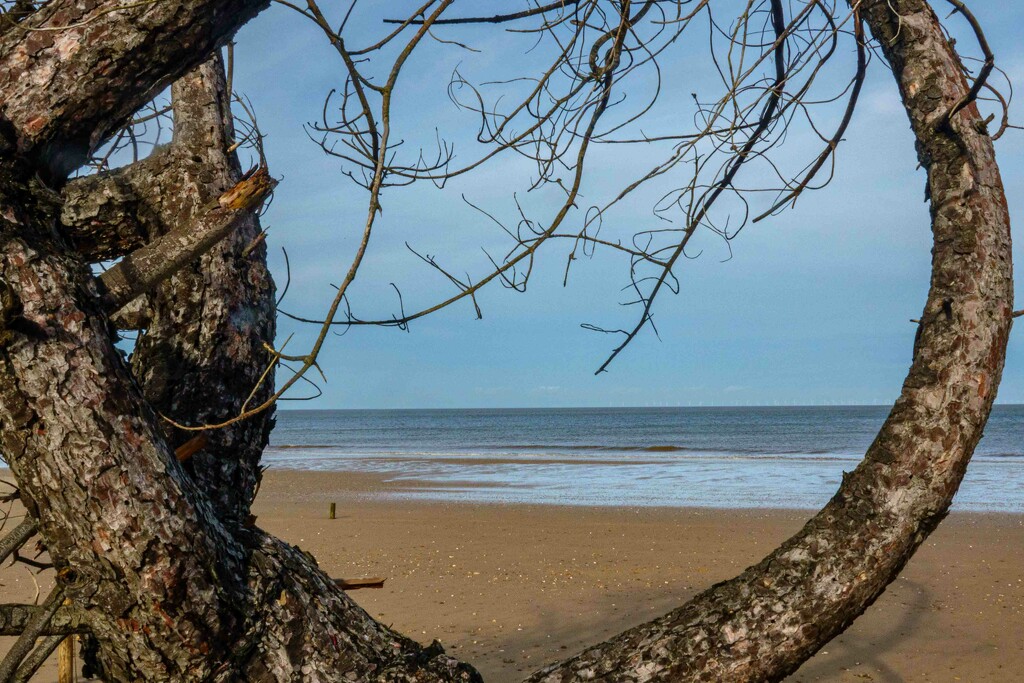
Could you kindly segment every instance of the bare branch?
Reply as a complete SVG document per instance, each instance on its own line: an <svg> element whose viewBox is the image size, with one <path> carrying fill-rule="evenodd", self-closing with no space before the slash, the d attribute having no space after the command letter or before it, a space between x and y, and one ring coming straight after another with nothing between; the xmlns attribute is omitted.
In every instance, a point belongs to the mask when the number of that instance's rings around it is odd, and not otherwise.
<svg viewBox="0 0 1024 683"><path fill-rule="evenodd" d="M571 8L577 4L580 0L558 0L545 5L514 13L496 15L487 17L444 18L433 21L434 25L479 24L495 24L509 22L540 15L550 12ZM383 19L384 23L391 24L413 25L422 24L424 20L414 19Z"/></svg>
<svg viewBox="0 0 1024 683"><path fill-rule="evenodd" d="M12 679L12 683L27 683L36 674L38 670L46 660L54 651L68 636L62 635L49 635L40 640L33 651L24 660Z"/></svg>
<svg viewBox="0 0 1024 683"><path fill-rule="evenodd" d="M34 519L27 517L6 536L0 540L0 563L4 562L8 557L14 553L20 548L36 533L38 525Z"/></svg>
<svg viewBox="0 0 1024 683"><path fill-rule="evenodd" d="M30 615L20 636L0 663L0 681L8 681L12 679L23 659L27 656L34 646L37 638L46 631L47 625L61 607L64 597L64 588L58 584L51 591L41 607Z"/></svg>
<svg viewBox="0 0 1024 683"><path fill-rule="evenodd" d="M44 608L40 605L24 604L0 604L0 636L18 636L22 634L32 619L37 617ZM74 633L86 633L85 623L80 612L69 606L63 606L55 612L53 617L46 625L40 635L66 635Z"/></svg>

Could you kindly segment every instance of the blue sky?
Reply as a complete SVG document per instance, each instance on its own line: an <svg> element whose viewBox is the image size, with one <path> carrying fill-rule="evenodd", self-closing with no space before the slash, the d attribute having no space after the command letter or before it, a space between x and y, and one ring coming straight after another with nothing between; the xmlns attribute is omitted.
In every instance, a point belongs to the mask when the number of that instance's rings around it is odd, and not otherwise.
<svg viewBox="0 0 1024 683"><path fill-rule="evenodd" d="M394 329L358 328L329 339L320 361L328 379L317 401L281 406L311 408L717 405L885 403L895 399L909 363L916 318L922 309L928 282L930 237L923 172L918 170L911 136L889 71L876 59L839 157L833 184L803 197L794 210L749 227L732 244L731 260L720 238L700 237L701 257L683 264L679 296L663 295L654 309L661 339L646 331L602 375L593 374L616 343L612 337L581 329L581 322L618 328L633 322L635 313L620 306L628 264L611 253L575 263L568 288L561 287L566 245L542 249L525 295L494 286L481 292L482 321L465 301L413 325L408 333ZM263 223L270 227L271 264L280 287L286 278L281 248L289 250L293 278L283 309L313 316L323 313L354 252L365 215L365 195L341 174L345 167L309 141L302 124L319 119L326 92L342 84L342 63L313 25L276 4L237 35L235 88L251 98L264 132L272 172L282 180ZM442 278L405 249L406 241L459 273L484 274L489 264L480 247L498 251L508 240L461 201L462 195L506 218L514 216L514 190L541 219L555 202L553 193L524 193L530 168L514 158L501 158L440 191L429 185L390 189L384 196L384 212L352 296L359 315L388 317L397 307L391 281L401 287L407 311L431 304L453 292ZM478 54L439 44L414 55L396 90L395 128L410 147L431 142L435 129L455 142L461 159L474 156L466 137L474 122L452 105L444 91L454 67L479 80L531 64L518 39L489 28L439 31L484 50ZM651 128L687 127L691 119L672 115L691 105L690 93L712 87L699 55L703 29L693 29L689 41L667 56L661 108L654 112ZM1016 39L1024 9L990 0L971 4L987 30L999 65L1013 76L1024 76L1024 50ZM584 193L594 201L652 163L652 151L606 145L590 162ZM1022 131L1009 131L996 147L1013 216L1024 210ZM652 191L623 206L606 221L609 236L651 226ZM1014 333L1000 395L1001 402L1024 402L1024 340ZM316 330L281 319L279 342L293 334L288 352L305 351ZM779 152L783 162L806 159L808 146L797 136ZM353 32L360 37L380 31L376 24L357 17ZM850 64L851 54L841 54L836 64Z"/></svg>

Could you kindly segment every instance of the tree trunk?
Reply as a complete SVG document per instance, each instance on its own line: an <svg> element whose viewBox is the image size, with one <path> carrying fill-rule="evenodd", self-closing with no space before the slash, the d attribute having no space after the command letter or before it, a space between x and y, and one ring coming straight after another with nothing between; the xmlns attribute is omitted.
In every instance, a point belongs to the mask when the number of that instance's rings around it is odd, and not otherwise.
<svg viewBox="0 0 1024 683"><path fill-rule="evenodd" d="M256 475L253 447L262 445L266 428L254 420L240 439L246 452L215 453L188 473L176 461L159 422L112 341L96 279L64 239L57 221L61 199L42 182L60 182L60 172L85 159L85 147L77 144L81 130L109 128L115 108L121 120L144 103L166 74L193 66L247 17L237 1L161 3L167 15L149 5L107 3L75 16L90 20L79 44L72 29L41 45L9 44L6 54L32 55L28 64L0 56L0 80L6 83L66 82L52 72L113 61L104 74L121 73L121 82L105 78L69 83L68 100L79 101L86 90L107 106L72 111L50 102L54 90L4 89L0 106L8 120L0 169L0 319L0 446L18 481L25 506L37 521L64 588L84 626L100 640L105 674L113 680L287 680L315 675L353 680L424 681L478 681L474 670L446 657L438 646L426 649L373 621L301 552L239 522L251 499ZM220 360L241 344L255 349L267 331L267 317L246 321L253 298L265 302L272 293L261 261L251 270L249 302L212 300L195 305L221 325L204 320L202 333L183 340L176 336L183 330L197 331L194 321L163 337L185 350L218 344ZM223 110L218 111L214 130L199 110L180 127L180 138L194 123L195 135L223 135ZM225 170L210 178L197 166L191 187L216 195ZM66 24L56 2L26 22ZM223 246L225 266L211 266L221 279L240 255L237 242ZM222 383L228 368L189 368L186 383L204 375ZM108 31L128 42L111 45L90 31L109 22ZM22 111L45 111L44 122L26 126ZM181 29L160 33L152 13ZM25 43L51 33L16 33ZM217 487L212 501L197 484ZM209 152L227 154L222 144Z"/></svg>
<svg viewBox="0 0 1024 683"><path fill-rule="evenodd" d="M147 328L137 342L131 363L149 404L167 417L182 423L216 423L239 413L254 387L260 386L250 399L255 406L263 403L273 392L273 376L259 384L271 358L265 345L274 343L275 329L274 285L266 265L266 247L262 242L249 249L261 232L258 218L249 211L227 238L161 285L150 299L151 316ZM165 172L151 176L150 186L138 188L162 223L161 232L192 223L209 203L243 177L236 154L227 152L234 141L229 98L221 59L217 56L179 81L173 87L174 137ZM247 519L260 473L259 462L273 423L271 410L252 418L209 433L207 446L185 464L214 505L220 520L242 525ZM171 430L172 445L177 447L195 435Z"/></svg>
<svg viewBox="0 0 1024 683"><path fill-rule="evenodd" d="M8 139L0 147L0 155L12 150L32 163L45 179L59 182L85 161L86 157L148 100L206 58L243 24L268 5L270 0L162 0L153 3L128 0L49 0L43 8L25 18L18 28L0 35L0 135Z"/></svg>
<svg viewBox="0 0 1024 683"><path fill-rule="evenodd" d="M931 287L923 313L913 362L900 397L861 464L845 477L837 494L798 534L736 578L713 587L671 613L630 630L571 659L536 673L529 681L549 683L576 681L774 681L783 679L848 626L874 602L945 515L988 418L1002 372L1010 326L1013 293L1009 215L992 145L973 103L944 126L947 113L968 91L960 62L930 6L923 0L871 0L859 3L861 13L892 66L917 142L919 159L928 172L934 242Z"/></svg>

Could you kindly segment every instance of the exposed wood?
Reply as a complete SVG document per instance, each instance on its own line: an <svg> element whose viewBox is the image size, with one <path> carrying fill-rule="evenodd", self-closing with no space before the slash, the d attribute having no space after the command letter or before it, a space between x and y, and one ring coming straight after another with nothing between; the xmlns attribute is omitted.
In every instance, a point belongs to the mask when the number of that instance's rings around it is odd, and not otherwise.
<svg viewBox="0 0 1024 683"><path fill-rule="evenodd" d="M275 287L266 262L266 246L248 247L262 230L257 213L249 212L229 235L157 287L145 300L145 333L139 336L131 363L146 398L159 413L181 423L200 424L221 421L225 415L237 414L249 396L259 405L273 392L273 375L261 377L269 359L264 345L275 338ZM243 177L238 157L231 149L236 143L223 61L216 55L174 84L171 92L175 130L166 165L145 180L140 191L148 198L157 236L192 221ZM260 459L274 421L271 410L227 428L208 432L209 445L188 463L187 471L209 499L218 517L229 524L245 526L261 473ZM167 426L170 441L180 443L195 435Z"/></svg>
<svg viewBox="0 0 1024 683"><path fill-rule="evenodd" d="M76 637L72 635L64 638L58 647L58 683L74 683L75 669L75 649Z"/></svg>
<svg viewBox="0 0 1024 683"><path fill-rule="evenodd" d="M103 644L103 662L110 680L280 681L314 677L411 683L480 680L478 673L433 646L425 648L373 620L302 552L246 524L269 422L245 426L253 431L217 433L206 448L181 465L153 408L181 420L200 421L245 402L261 369L256 352L273 328L265 301L273 286L262 280L263 246L244 254L258 233L251 215L224 193L240 181L225 145L200 143L229 161L210 176L204 162L178 168L195 197L180 189L158 207L154 193L143 193L165 230L99 285L78 254L71 253L59 226L60 199L50 188L149 97L202 60L264 2L237 0L91 1L53 0L28 20L34 28L75 27L62 31L13 31L0 36L0 281L10 295L0 352L0 444L82 620ZM734 580L714 587L685 606L533 676L536 681L778 680L842 630L879 595L945 513L988 417L1004 361L1012 295L1008 217L992 149L973 104L949 121L948 112L969 93L958 60L929 6L922 0L870 0L858 3L896 74L929 179L935 238L932 282L912 366L901 396L868 455L825 509L789 542ZM99 294L117 308L154 289L148 328L136 348L133 376L114 344ZM176 119L175 148L212 131L223 138L226 97L220 81L216 106ZM190 92L211 103L202 66L174 86L181 104ZM44 634L51 604L28 615L22 638ZM217 223L211 216L237 216L239 235ZM225 324L240 311L254 316L257 323ZM258 268L241 271L239 253ZM231 285L252 280L255 290L243 291ZM199 236L177 233L200 224ZM243 193L261 198L266 188Z"/></svg>
<svg viewBox="0 0 1024 683"><path fill-rule="evenodd" d="M156 392L162 383L148 374L156 367L168 369L164 386L189 390L172 392L185 415L244 403L262 369L251 355L241 355L242 368L225 363L244 344L263 353L263 339L248 325L197 327L190 322L179 329L201 331L200 335L153 334L153 329L174 329L160 317L177 312L158 286L152 325L132 356L141 360L150 340L186 339L188 356L164 353L134 378L113 343L108 322L98 305L97 280L54 231L55 197L39 184L30 159L0 160L0 276L18 296L25 319L39 326L41 335L14 334L0 349L0 447L19 484L24 504L39 521L40 531L86 627L101 644L100 658L107 680L167 680L184 681L291 680L317 672L359 680L402 682L480 681L478 673L435 648L425 648L368 617L307 555L245 524L268 424L246 420L250 432L219 432L246 437L232 442L210 442L209 451L225 443L239 444L240 455L217 451L208 459L206 449L184 464L177 464L152 405L139 391ZM227 296L229 278L256 283L262 298L274 291L249 268L240 278L234 253L214 250L204 256L219 278L199 310L208 320L246 320ZM209 366L208 330L225 351ZM209 176L200 172L188 182L209 190ZM244 263L262 267L262 254L253 251ZM256 233L231 246L240 253ZM184 270L166 282L187 281ZM225 667L224 652L238 654ZM215 381L195 382L205 372Z"/></svg>

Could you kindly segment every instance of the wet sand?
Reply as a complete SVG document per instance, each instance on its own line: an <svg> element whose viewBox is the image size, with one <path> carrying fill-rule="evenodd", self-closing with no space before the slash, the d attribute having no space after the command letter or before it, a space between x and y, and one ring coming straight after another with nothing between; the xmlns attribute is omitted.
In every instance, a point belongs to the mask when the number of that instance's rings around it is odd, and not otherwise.
<svg viewBox="0 0 1024 683"><path fill-rule="evenodd" d="M387 577L384 589L354 591L350 595L374 616L424 643L438 638L453 655L475 664L490 683L515 682L534 669L665 612L711 584L736 574L801 527L808 511L574 507L422 502L381 497L395 488L370 475L269 471L254 510L261 526L314 554L327 572L338 578ZM1019 681L1024 662L1024 515L953 513L927 541L898 580L861 619L804 666L790 681ZM4 601L28 599L35 585L23 568L0 569L0 588ZM337 502L337 520L327 520L329 502ZM52 664L37 680L56 680ZM0 638L0 650L11 642Z"/></svg>

